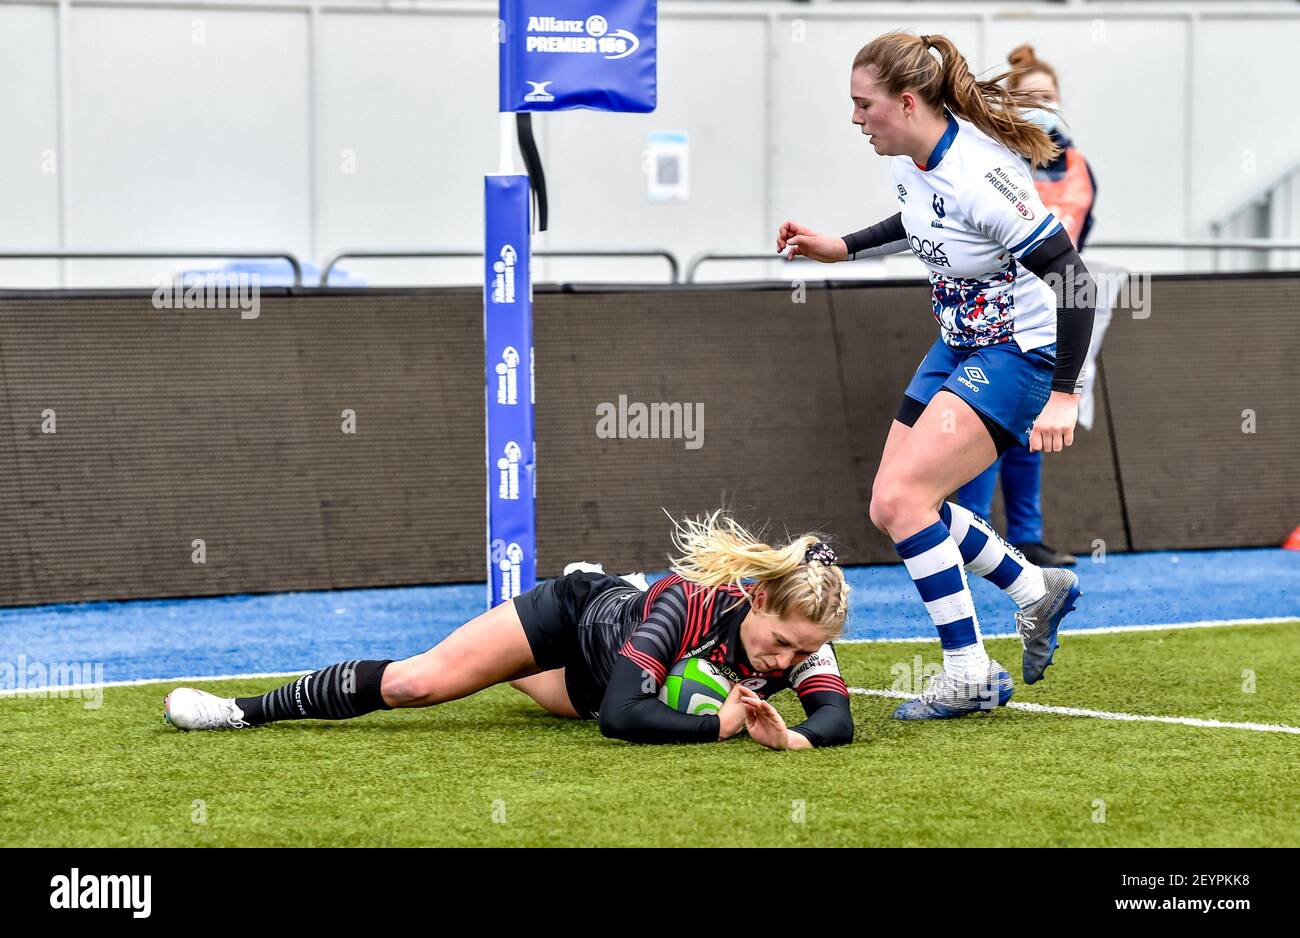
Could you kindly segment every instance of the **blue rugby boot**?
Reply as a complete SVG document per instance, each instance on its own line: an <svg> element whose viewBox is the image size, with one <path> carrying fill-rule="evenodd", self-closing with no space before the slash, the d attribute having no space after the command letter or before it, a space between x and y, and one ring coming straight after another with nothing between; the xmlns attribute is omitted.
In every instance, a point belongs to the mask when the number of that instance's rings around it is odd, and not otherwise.
<svg viewBox="0 0 1300 938"><path fill-rule="evenodd" d="M1054 653L1058 646L1058 631L1065 616L1074 609L1077 600L1082 594L1079 588L1077 575L1071 571L1059 568L1045 568L1043 572L1046 592L1043 598L1026 609L1015 614L1017 631L1023 643L1022 675L1026 684L1033 684L1041 680L1047 667L1053 663Z"/></svg>
<svg viewBox="0 0 1300 938"><path fill-rule="evenodd" d="M1012 698L1014 687L1011 676L997 661L990 659L988 671L984 680L971 683L959 681L944 671L932 678L929 684L919 697L902 703L894 712L893 717L902 720L926 720L951 718L993 709L1006 704Z"/></svg>

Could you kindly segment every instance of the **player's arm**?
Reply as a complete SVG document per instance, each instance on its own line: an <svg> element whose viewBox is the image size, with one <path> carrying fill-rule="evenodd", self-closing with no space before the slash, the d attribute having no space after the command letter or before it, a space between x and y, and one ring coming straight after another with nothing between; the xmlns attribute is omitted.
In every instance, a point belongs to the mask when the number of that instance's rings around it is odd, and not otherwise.
<svg viewBox="0 0 1300 938"><path fill-rule="evenodd" d="M908 240L900 212L882 222L842 237L850 260L856 260L864 258L898 253L909 249Z"/></svg>
<svg viewBox="0 0 1300 938"><path fill-rule="evenodd" d="M602 734L607 737L642 743L713 742L722 737L723 721L715 714L694 715L679 712L658 700L658 691L676 658L686 622L686 599L682 585L674 584L659 595L644 621L633 632L616 658L600 709L599 720Z"/></svg>
<svg viewBox="0 0 1300 938"><path fill-rule="evenodd" d="M799 740L805 740L810 746L818 748L845 744L852 741L854 732L847 688L842 678L832 645L828 643L792 671L790 678L792 687L798 695L807 716L804 722L788 729L791 738L789 748L805 748Z"/></svg>
<svg viewBox="0 0 1300 938"><path fill-rule="evenodd" d="M900 212L885 221L841 238L816 233L811 229L791 221L784 222L778 232L777 252L787 252L787 259L802 256L825 263L849 260L900 252L909 248Z"/></svg>
<svg viewBox="0 0 1300 938"><path fill-rule="evenodd" d="M1083 369L1091 339L1097 300L1097 291L1091 275L1063 226L1058 229L1022 259L1026 267L1051 286L1056 297L1057 336L1056 345L1056 362L1051 390L1070 394L1080 393L1082 389Z"/></svg>

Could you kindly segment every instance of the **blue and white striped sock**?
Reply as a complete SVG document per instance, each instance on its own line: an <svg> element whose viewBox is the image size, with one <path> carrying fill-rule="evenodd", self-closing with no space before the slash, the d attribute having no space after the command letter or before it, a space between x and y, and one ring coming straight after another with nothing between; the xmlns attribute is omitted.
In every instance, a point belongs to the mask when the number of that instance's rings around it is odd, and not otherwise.
<svg viewBox="0 0 1300 938"><path fill-rule="evenodd" d="M989 661L981 639L975 608L965 575L961 554L946 525L940 520L894 545L903 561L939 634L946 671L963 681L981 681L986 679Z"/></svg>
<svg viewBox="0 0 1300 938"><path fill-rule="evenodd" d="M1047 593L1042 569L1031 563L1017 550L1003 540L986 520L957 503L945 502L940 508L940 520L946 525L959 548L965 569L988 580L1001 589L1023 610L1042 598Z"/></svg>

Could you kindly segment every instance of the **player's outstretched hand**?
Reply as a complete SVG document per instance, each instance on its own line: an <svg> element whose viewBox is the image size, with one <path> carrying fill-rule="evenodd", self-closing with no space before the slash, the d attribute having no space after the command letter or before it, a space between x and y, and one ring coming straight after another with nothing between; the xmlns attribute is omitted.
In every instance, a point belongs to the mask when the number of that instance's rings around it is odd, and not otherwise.
<svg viewBox="0 0 1300 938"><path fill-rule="evenodd" d="M777 238L777 252L786 252L787 260L791 260L796 256L803 256L826 263L848 260L848 250L842 238L821 235L788 219L780 227Z"/></svg>
<svg viewBox="0 0 1300 938"><path fill-rule="evenodd" d="M1046 404L1035 421L1030 434L1029 452L1059 452L1072 444L1078 413L1078 395L1057 391L1052 391Z"/></svg>
<svg viewBox="0 0 1300 938"><path fill-rule="evenodd" d="M751 738L770 749L781 750L788 748L787 728L782 718L772 705L747 688L742 702L746 708L746 728Z"/></svg>
<svg viewBox="0 0 1300 938"><path fill-rule="evenodd" d="M731 689L719 710L717 714L720 720L719 741L735 735L746 727L746 708L742 700L742 693L749 690L736 683Z"/></svg>

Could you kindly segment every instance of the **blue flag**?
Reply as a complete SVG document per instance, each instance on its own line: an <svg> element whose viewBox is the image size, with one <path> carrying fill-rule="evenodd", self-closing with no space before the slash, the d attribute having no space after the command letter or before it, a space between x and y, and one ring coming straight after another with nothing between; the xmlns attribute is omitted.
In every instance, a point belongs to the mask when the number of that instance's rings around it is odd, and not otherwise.
<svg viewBox="0 0 1300 938"><path fill-rule="evenodd" d="M499 0L502 25L499 84L501 112L585 109L624 112L652 112L656 107L657 0Z"/></svg>

